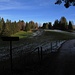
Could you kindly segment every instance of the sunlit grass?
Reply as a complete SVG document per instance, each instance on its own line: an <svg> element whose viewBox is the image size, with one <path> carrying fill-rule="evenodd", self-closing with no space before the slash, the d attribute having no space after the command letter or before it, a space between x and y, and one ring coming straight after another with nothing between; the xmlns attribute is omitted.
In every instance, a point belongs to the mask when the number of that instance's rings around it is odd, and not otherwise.
<svg viewBox="0 0 75 75"><path fill-rule="evenodd" d="M20 39L24 38L27 38L31 36L32 34L32 32L29 32L22 31L18 32L10 36L19 37Z"/></svg>

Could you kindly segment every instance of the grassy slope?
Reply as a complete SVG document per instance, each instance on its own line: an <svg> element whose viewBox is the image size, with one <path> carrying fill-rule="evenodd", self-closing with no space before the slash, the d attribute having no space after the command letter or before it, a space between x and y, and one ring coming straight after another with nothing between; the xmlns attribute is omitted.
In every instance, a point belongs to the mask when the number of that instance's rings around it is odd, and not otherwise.
<svg viewBox="0 0 75 75"><path fill-rule="evenodd" d="M21 43L21 44L25 42L31 42L29 43L36 42L37 43L38 42L52 40L60 40L58 39L63 40L68 39L66 40L71 39L75 39L75 35L74 35L70 33L64 33L51 31L47 31L45 32L41 35L42 36L35 38L37 37L31 38L27 38L23 36L25 35L26 37L26 35L30 36L29 33L24 32L20 32L14 35L15 36L19 36L19 37L24 39L19 39L21 40L17 43ZM36 58L39 58L34 55L31 55L26 57L26 54L25 57L21 58L17 58L13 59L13 67L16 72L17 68L20 72L22 70L23 71L27 73L28 74L24 74L22 75L27 75L32 73L33 75L35 75L36 72L37 74L38 75L37 69L38 70L41 68L37 68L36 65L38 66L40 65L37 65L38 59ZM0 62L0 70L3 71L4 74L4 70L5 68L5 73L9 74L10 67L9 63L10 65L10 60L4 62ZM45 59L44 63L46 61ZM36 61L37 59L37 63ZM14 73L13 75L15 75ZM2 42L1 43L2 45ZM50 56L49 57L50 59ZM26 68L27 67L29 68ZM34 74L33 73L34 72Z"/></svg>
<svg viewBox="0 0 75 75"><path fill-rule="evenodd" d="M48 37L52 38L54 40L64 40L75 39L75 34L73 34L69 32L62 32L50 31L45 31L45 36Z"/></svg>
<svg viewBox="0 0 75 75"><path fill-rule="evenodd" d="M23 44L29 43L27 44L34 43L39 43L40 45L41 41L43 44L43 42L47 42L48 40L48 42L56 40L64 40L75 39L75 34L67 33L68 32L63 32L49 31L43 31L45 32L41 35L36 37L31 38L27 38L31 36L32 36L32 32L27 32L23 31L19 32L11 36L17 36L21 39L20 40L13 43L14 46L15 44L18 45L22 44L25 43ZM5 42L1 40L0 39L1 44L0 42L0 47L5 46L6 46L10 43L9 42ZM8 44L7 45L7 43L8 43Z"/></svg>
<svg viewBox="0 0 75 75"><path fill-rule="evenodd" d="M19 39L23 38L26 38L30 36L31 36L32 32L29 32L21 31L17 33L10 36L15 36L21 38Z"/></svg>

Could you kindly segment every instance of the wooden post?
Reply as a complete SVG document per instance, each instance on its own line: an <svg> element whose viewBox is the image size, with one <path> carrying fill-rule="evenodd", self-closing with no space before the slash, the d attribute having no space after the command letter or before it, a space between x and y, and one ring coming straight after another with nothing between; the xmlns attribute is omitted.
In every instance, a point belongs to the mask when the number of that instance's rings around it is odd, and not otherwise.
<svg viewBox="0 0 75 75"><path fill-rule="evenodd" d="M57 46L57 40L56 42L56 48Z"/></svg>
<svg viewBox="0 0 75 75"><path fill-rule="evenodd" d="M58 42L58 41L56 41L56 50L57 52Z"/></svg>
<svg viewBox="0 0 75 75"><path fill-rule="evenodd" d="M41 61L43 57L42 52L42 46L41 49Z"/></svg>
<svg viewBox="0 0 75 75"><path fill-rule="evenodd" d="M51 53L52 51L52 41L51 43Z"/></svg>
<svg viewBox="0 0 75 75"><path fill-rule="evenodd" d="M18 41L19 39L19 37L2 37L0 38L4 41L10 41L10 66L11 70L10 68L11 72L11 75L12 75L12 66L13 68L12 61L12 41Z"/></svg>
<svg viewBox="0 0 75 75"><path fill-rule="evenodd" d="M38 50L38 60L40 60L40 56L39 47L37 48Z"/></svg>
<svg viewBox="0 0 75 75"><path fill-rule="evenodd" d="M59 43L60 45L60 41L59 39Z"/></svg>
<svg viewBox="0 0 75 75"><path fill-rule="evenodd" d="M10 41L10 62L11 66L10 64L11 68L11 74L12 72L12 65L13 67L12 60L12 41Z"/></svg>

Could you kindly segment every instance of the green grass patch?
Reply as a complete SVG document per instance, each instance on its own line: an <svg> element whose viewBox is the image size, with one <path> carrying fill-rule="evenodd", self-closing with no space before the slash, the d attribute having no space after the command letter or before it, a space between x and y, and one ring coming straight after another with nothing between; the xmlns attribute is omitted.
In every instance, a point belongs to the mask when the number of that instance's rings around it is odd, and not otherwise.
<svg viewBox="0 0 75 75"><path fill-rule="evenodd" d="M52 38L54 40L66 40L75 39L75 34L73 34L70 32L62 32L50 31L45 31L44 36Z"/></svg>
<svg viewBox="0 0 75 75"><path fill-rule="evenodd" d="M18 32L10 36L13 36L21 38L19 39L26 38L27 38L31 36L32 34L32 32L29 32L22 31Z"/></svg>

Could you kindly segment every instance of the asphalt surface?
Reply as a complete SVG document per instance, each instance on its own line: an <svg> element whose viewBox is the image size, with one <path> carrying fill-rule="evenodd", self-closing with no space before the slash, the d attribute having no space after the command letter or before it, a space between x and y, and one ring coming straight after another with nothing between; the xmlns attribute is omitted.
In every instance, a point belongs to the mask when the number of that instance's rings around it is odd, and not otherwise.
<svg viewBox="0 0 75 75"><path fill-rule="evenodd" d="M53 67L54 71L54 73L52 70L51 74L53 75L57 74L55 75L75 75L75 39L73 40L69 40L64 43L61 47L58 54L57 53L56 59L55 57L53 64L54 62L54 67L53 65L54 69ZM53 72L53 73L52 74L52 72Z"/></svg>
<svg viewBox="0 0 75 75"><path fill-rule="evenodd" d="M18 70L17 74L14 73L13 75L75 75L75 39L73 40L69 40L67 41L63 44L62 45L59 50L58 52L51 53L46 56L48 57L46 57L41 61L38 62L40 63L36 63L35 65L35 63L32 65L26 67L25 65L23 70L22 68L22 72L20 74ZM8 74L3 74L6 75ZM10 75L9 73L8 75Z"/></svg>
<svg viewBox="0 0 75 75"><path fill-rule="evenodd" d="M54 53L53 55L53 59L51 56L51 58L47 58L47 60L46 61L42 61L46 63L43 65L42 64L43 68L40 72L39 75L43 75L41 74L46 75L75 75L75 39L73 40L69 40L64 43L60 48L58 53Z"/></svg>

